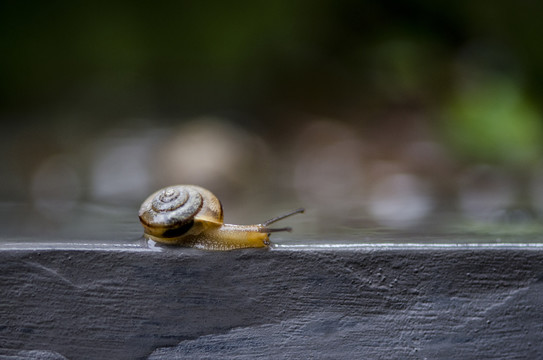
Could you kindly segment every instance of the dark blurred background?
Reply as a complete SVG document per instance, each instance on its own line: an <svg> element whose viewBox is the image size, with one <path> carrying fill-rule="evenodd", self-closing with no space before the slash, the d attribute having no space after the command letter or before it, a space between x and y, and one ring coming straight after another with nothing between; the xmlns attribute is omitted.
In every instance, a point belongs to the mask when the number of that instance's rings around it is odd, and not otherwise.
<svg viewBox="0 0 543 360"><path fill-rule="evenodd" d="M409 227L436 213L453 212L477 221L539 221L543 210L543 103L542 3L535 1L500 1L489 3L466 1L312 1L198 1L133 2L3 1L0 5L0 117L3 125L0 146L0 200L4 203L29 203L39 215L63 221L81 203L136 208L147 195L163 185L192 182L209 188L222 199L229 222L251 222L301 204L319 219L333 226L355 226L364 218L389 227Z"/></svg>

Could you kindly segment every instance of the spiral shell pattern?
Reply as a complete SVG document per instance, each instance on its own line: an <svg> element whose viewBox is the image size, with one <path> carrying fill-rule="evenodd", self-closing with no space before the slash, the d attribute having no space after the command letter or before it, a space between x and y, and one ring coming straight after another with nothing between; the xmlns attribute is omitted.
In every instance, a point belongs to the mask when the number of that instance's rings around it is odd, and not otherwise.
<svg viewBox="0 0 543 360"><path fill-rule="evenodd" d="M178 227L191 222L194 217L202 207L203 201L202 197L196 188L189 186L171 186L160 190L151 195L142 205L139 212L139 216L144 226L152 228L173 227Z"/></svg>

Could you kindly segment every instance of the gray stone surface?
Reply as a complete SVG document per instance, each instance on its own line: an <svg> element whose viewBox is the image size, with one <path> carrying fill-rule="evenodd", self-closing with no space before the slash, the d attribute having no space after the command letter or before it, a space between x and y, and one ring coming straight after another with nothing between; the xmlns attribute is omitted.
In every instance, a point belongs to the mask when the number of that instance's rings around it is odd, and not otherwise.
<svg viewBox="0 0 543 360"><path fill-rule="evenodd" d="M371 359L543 359L543 246L390 246L382 245L323 248L316 247L216 252L171 248L68 246L37 246L29 247L0 247L0 355L10 359L38 358L53 359L172 359L201 358L252 359L256 358L287 359L313 358L318 359L358 358Z"/></svg>

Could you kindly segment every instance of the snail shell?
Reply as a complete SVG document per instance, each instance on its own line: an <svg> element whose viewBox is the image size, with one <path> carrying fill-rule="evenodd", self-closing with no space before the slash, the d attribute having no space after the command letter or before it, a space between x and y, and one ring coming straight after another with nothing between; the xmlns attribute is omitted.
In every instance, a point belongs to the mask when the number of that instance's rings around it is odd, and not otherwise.
<svg viewBox="0 0 543 360"><path fill-rule="evenodd" d="M175 185L159 190L148 197L142 204L139 211L139 217L144 229L144 234L146 238L162 243L188 246L212 250L226 250L251 247L265 247L269 245L269 233L279 231L290 231L290 228L272 229L267 226L290 215L303 212L303 208L256 225L238 225L224 224L222 206L218 198L211 192L201 187L192 185Z"/></svg>
<svg viewBox="0 0 543 360"><path fill-rule="evenodd" d="M174 238L184 234L192 227L195 221L204 221L219 224L223 224L223 213L221 203L212 193L205 189L200 187L189 185L178 185L168 187L160 190L149 196L142 204L139 213L139 217L144 227L146 234L156 237L163 238Z"/></svg>

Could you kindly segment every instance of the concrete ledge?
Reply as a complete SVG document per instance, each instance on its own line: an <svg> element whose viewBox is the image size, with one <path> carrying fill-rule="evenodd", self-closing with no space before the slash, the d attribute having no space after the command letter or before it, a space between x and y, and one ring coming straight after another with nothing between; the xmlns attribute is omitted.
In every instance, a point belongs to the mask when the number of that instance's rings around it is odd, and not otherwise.
<svg viewBox="0 0 543 360"><path fill-rule="evenodd" d="M138 359L231 358L242 359L267 358L290 359L310 358L483 359L543 358L543 247L539 245L400 245L386 244L338 246L331 248L320 246L280 246L270 250L248 250L225 252L209 252L190 249L148 248L137 245L118 246L13 244L0 247L0 317L0 355L14 359L40 358L59 359Z"/></svg>

